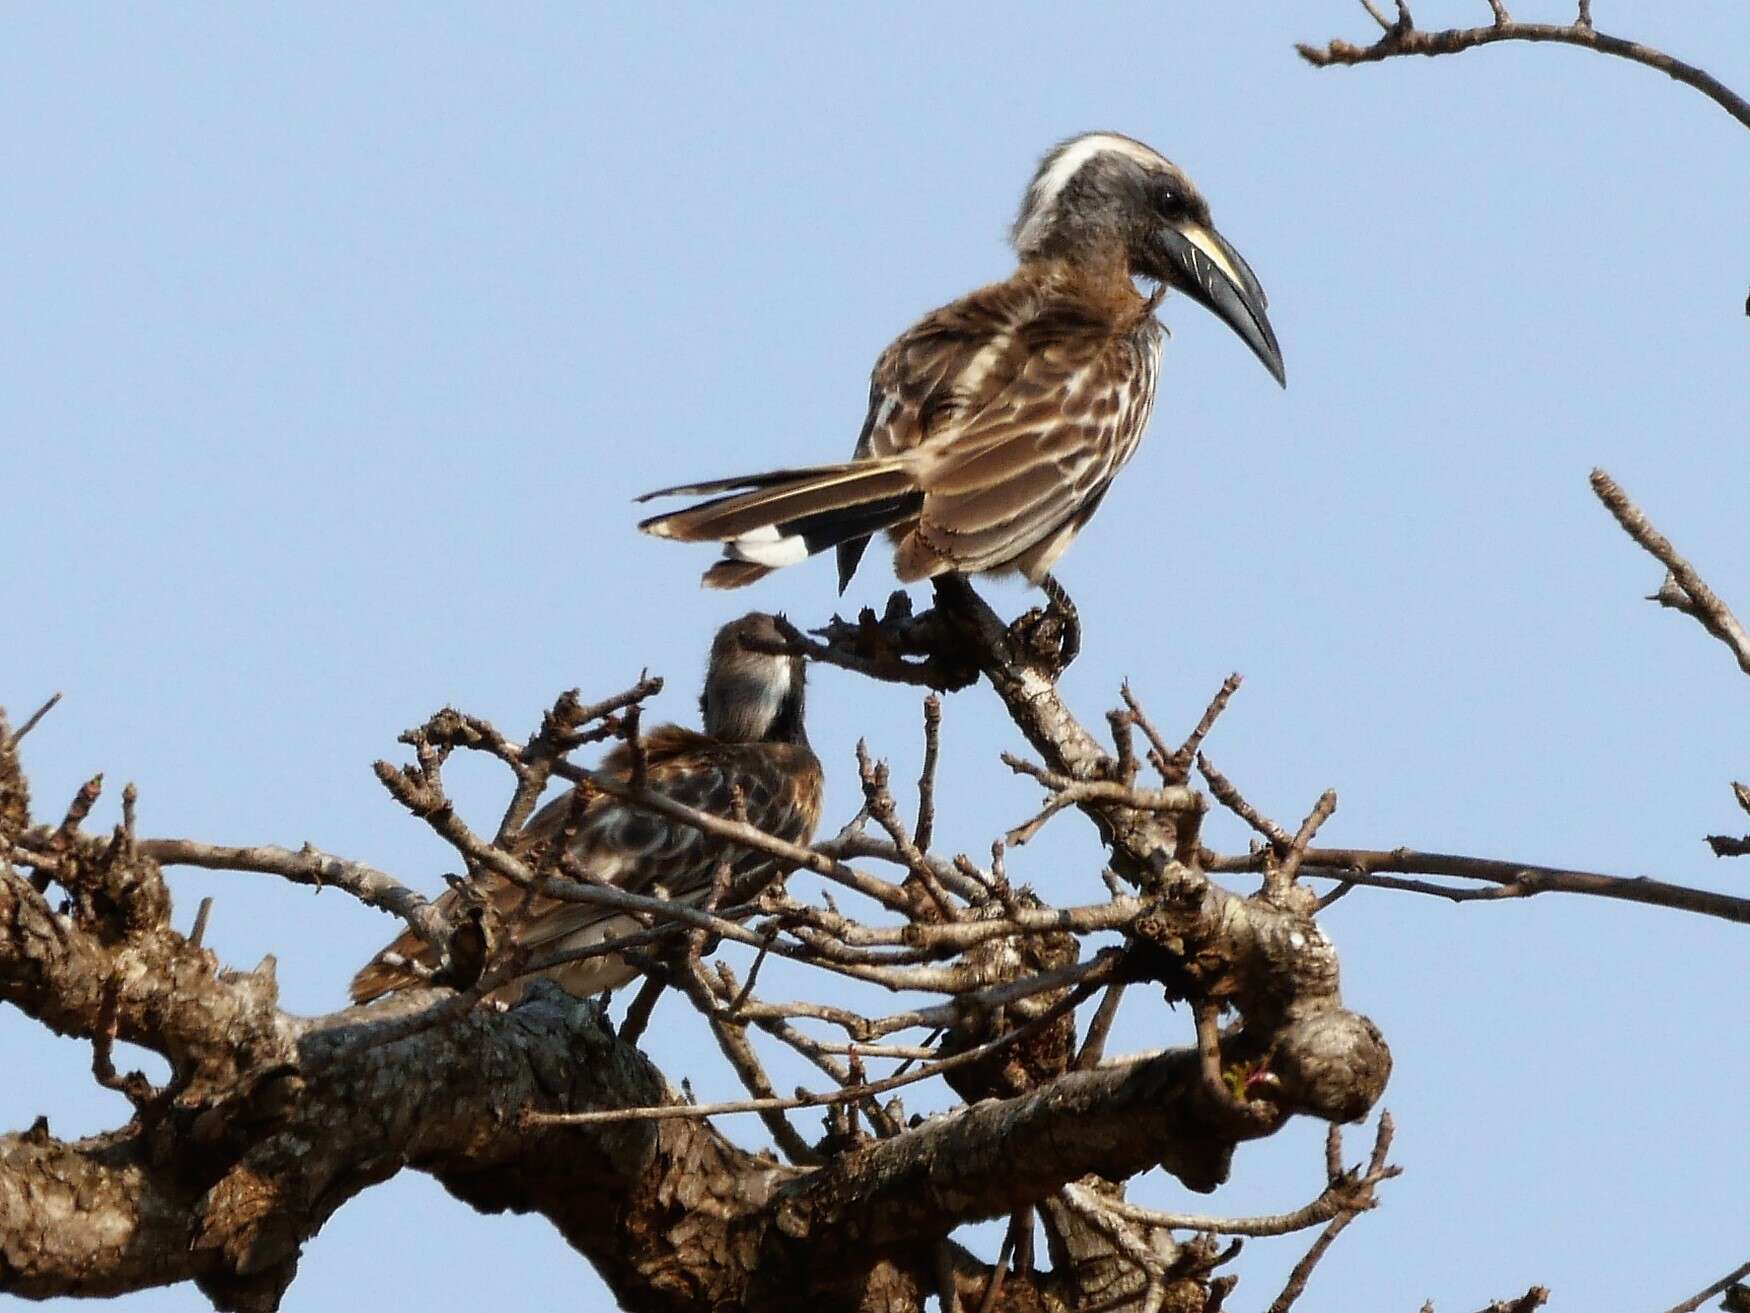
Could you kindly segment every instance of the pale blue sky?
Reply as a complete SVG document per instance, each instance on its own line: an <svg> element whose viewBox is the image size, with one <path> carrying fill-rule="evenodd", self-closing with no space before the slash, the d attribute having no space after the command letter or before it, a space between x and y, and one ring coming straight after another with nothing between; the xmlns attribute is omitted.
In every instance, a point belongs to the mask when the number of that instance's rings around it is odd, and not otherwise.
<svg viewBox="0 0 1750 1313"><path fill-rule="evenodd" d="M1160 406L1145 447L1060 569L1088 628L1065 692L1095 725L1127 674L1163 725L1187 728L1228 670L1248 677L1209 752L1258 804L1290 822L1334 785L1330 842L1459 850L1743 889L1750 867L1715 862L1699 836L1742 825L1726 782L1745 773L1746 681L1698 626L1638 600L1659 578L1590 498L1587 470L1609 467L1727 597L1750 609L1750 548L1743 529L1750 335L1744 316L1750 136L1711 104L1648 70L1548 46L1316 73L1292 55L1292 40L1370 35L1355 5L1281 6L296 6L10 7L1 15L0 468L6 523L0 699L16 716L66 690L26 754L45 816L94 771L140 784L143 830L232 842L314 842L436 887L446 854L369 776L400 730L450 701L523 734L559 689L618 690L646 664L673 680L657 711L686 719L711 629L749 605L822 620L838 605L825 562L728 597L695 588L708 556L636 536L633 493L680 479L841 457L856 437L872 358L912 318L1011 267L1003 233L1036 156L1061 136L1101 126L1143 137L1189 170L1268 290L1290 377L1284 393L1214 318L1174 297ZM1474 907L1361 891L1330 910L1350 1004L1382 1023L1398 1062L1388 1094L1406 1174L1340 1242L1299 1307L1462 1310L1545 1281L1563 1308L1661 1309L1743 1259L1744 930L1689 916L1573 899ZM390 1298L428 1308L593 1306L601 1287L543 1222L480 1218L410 1173L348 1205L307 1249L288 1311ZM180 917L216 895L210 942L238 966L274 952L288 1007L321 1012L393 926L376 912L260 877L174 875ZM1017 738L979 690L948 702L941 843L978 852L1036 801L994 761ZM62 1135L122 1121L121 1100L92 1086L87 1050L0 1013L0 1126L50 1111ZM916 699L824 670L812 708L836 822L853 810L855 737L915 775ZM1702 3L1599 6L1597 19L1750 86L1750 10ZM1317 1192L1319 1127L1305 1124L1243 1154L1215 1209L1277 1211ZM1098 897L1098 853L1085 822L1065 816L1010 866L1057 901ZM670 999L650 1047L707 1095L728 1088L720 1063ZM1251 1242L1235 1307L1267 1304L1300 1244ZM1187 1016L1133 997L1120 1047L1183 1042ZM456 772L477 818L496 817L501 781L484 770ZM882 599L890 582L874 552L848 603ZM197 1307L186 1287L126 1300L137 1311ZM1458 2L1417 6L1425 26L1487 12ZM1135 1194L1166 1207L1189 1199L1157 1172ZM512 1282L479 1273L490 1242L514 1253ZM1029 599L1009 584L990 592L1010 612Z"/></svg>

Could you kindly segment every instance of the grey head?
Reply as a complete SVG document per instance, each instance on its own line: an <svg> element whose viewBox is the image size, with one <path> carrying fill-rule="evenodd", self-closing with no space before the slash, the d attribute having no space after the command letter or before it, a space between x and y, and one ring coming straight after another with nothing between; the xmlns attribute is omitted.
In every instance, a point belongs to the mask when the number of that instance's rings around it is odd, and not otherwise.
<svg viewBox="0 0 1750 1313"><path fill-rule="evenodd" d="M1177 288L1214 313L1244 340L1280 384L1286 382L1281 353L1266 313L1267 298L1248 264L1212 224L1208 203L1183 171L1146 144L1118 133L1095 131L1057 144L1042 160L1026 192L1010 236L1021 261L1105 262L1120 251L1131 275Z"/></svg>
<svg viewBox="0 0 1750 1313"><path fill-rule="evenodd" d="M772 742L805 743L805 663L802 657L757 650L747 640L770 646L785 642L772 614L752 612L721 627L713 641L700 703L705 734L727 742Z"/></svg>

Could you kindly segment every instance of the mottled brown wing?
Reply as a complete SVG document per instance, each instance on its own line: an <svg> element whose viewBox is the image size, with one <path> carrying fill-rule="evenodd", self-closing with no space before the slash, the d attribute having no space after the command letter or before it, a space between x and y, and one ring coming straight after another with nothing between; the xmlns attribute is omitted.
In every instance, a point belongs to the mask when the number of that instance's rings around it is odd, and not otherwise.
<svg viewBox="0 0 1750 1313"><path fill-rule="evenodd" d="M917 479L927 494L915 537L956 569L972 573L1011 564L1066 526L1080 528L1119 469L1132 457L1152 407L1159 340L1159 327L1150 316L1130 331L1117 334L1065 307L1030 320L1016 335L1026 343L1021 364L1000 392L955 424L951 437L927 444ZM1036 573L1049 570L1049 558Z"/></svg>
<svg viewBox="0 0 1750 1313"><path fill-rule="evenodd" d="M953 433L956 423L978 412L1009 385L1024 366L1026 343L1016 332L1037 311L1038 287L1029 280L1018 278L982 289L931 313L888 346L872 369L868 410L854 453L856 460L902 455ZM869 540L857 538L837 548L841 592L853 574Z"/></svg>
<svg viewBox="0 0 1750 1313"><path fill-rule="evenodd" d="M1003 391L1025 364L1026 344L1017 333L1037 311L1039 296L1034 284L1019 279L987 287L931 313L888 346L872 370L869 407L855 453L857 459L897 455L910 451L951 429L957 420L976 413Z"/></svg>
<svg viewBox="0 0 1750 1313"><path fill-rule="evenodd" d="M737 882L777 868L767 859L655 814L637 810L597 792L578 807L570 792L548 804L528 823L518 843L530 860L548 867L544 848L573 826L568 850L584 872L636 893L661 894L693 906L708 895L719 862L727 853ZM646 775L651 788L688 805L724 816L733 815L735 788L741 789L749 822L791 842L805 843L812 835L820 810L820 771L809 750L782 744L724 744L669 725L650 735ZM479 880L478 889L512 928L514 941L533 951L589 946L644 929L632 916L528 892L490 873ZM353 981L353 997L359 1002L415 983L415 974L384 960L393 953L430 961L429 952L409 932L392 944ZM548 973L573 993L586 996L621 985L637 971L615 954L563 965ZM625 779L630 765L621 751L604 762L601 774ZM457 895L450 893L441 902L453 907Z"/></svg>
<svg viewBox="0 0 1750 1313"><path fill-rule="evenodd" d="M1116 472L1134 451L1152 405L1161 329L1146 308L1078 295L1061 284L1019 277L967 297L929 316L884 352L872 378L871 407L857 453L861 456L917 451L916 479L926 494L921 517L898 561L901 578L914 578L943 566L969 572L1000 568L1043 544L1037 574L1050 567L1052 536L1080 528Z"/></svg>

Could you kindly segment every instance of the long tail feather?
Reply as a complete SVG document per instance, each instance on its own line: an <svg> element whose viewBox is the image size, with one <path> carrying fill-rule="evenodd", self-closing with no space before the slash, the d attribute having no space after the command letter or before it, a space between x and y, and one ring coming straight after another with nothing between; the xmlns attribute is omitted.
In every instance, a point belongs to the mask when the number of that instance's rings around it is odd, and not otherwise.
<svg viewBox="0 0 1750 1313"><path fill-rule="evenodd" d="M715 589L745 586L773 570L917 517L924 498L904 457L770 473L684 486L669 492L708 493L728 489L738 490L677 511L647 519L638 526L653 535L681 541L716 541L724 544L724 559L707 573L704 582Z"/></svg>
<svg viewBox="0 0 1750 1313"><path fill-rule="evenodd" d="M776 470L758 474L736 476L667 487L634 497L635 503L643 503L664 497L702 495L776 486L817 475L847 471L853 468L854 462L841 465Z"/></svg>
<svg viewBox="0 0 1750 1313"><path fill-rule="evenodd" d="M747 586L770 574L777 567L762 565L730 558L725 558L713 564L702 576L702 585L706 588L716 590L728 590Z"/></svg>
<svg viewBox="0 0 1750 1313"><path fill-rule="evenodd" d="M754 476L760 484L752 490L719 497L684 509L643 520L639 528L654 535L684 541L726 541L821 514L885 499L916 489L910 471L902 461L863 461L857 463L786 472L781 481L775 476ZM710 490L714 485L700 484L695 489Z"/></svg>

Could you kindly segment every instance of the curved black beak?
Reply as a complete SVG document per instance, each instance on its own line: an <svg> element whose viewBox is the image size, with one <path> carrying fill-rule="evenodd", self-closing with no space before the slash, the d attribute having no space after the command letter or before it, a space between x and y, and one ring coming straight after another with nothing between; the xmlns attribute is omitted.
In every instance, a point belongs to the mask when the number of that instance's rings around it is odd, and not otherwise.
<svg viewBox="0 0 1750 1313"><path fill-rule="evenodd" d="M1281 386L1285 386L1285 370L1279 345L1266 313L1267 298L1247 262L1217 231L1207 225L1188 220L1160 225L1153 237L1160 258L1163 278L1218 316L1244 340Z"/></svg>

